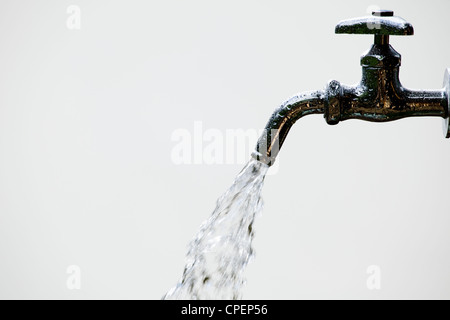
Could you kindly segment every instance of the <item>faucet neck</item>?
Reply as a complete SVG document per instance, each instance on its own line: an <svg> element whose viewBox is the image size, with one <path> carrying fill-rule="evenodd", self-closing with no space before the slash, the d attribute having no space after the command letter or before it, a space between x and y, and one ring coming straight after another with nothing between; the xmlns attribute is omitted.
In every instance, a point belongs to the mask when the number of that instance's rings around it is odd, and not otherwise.
<svg viewBox="0 0 450 320"><path fill-rule="evenodd" d="M390 69L401 66L401 55L388 43L374 43L371 47L361 58L361 66L364 68L377 68ZM385 37L383 36L377 36L380 37ZM380 40L381 42L385 40Z"/></svg>
<svg viewBox="0 0 450 320"><path fill-rule="evenodd" d="M374 39L374 43L380 45L389 44L389 35L381 35L375 34Z"/></svg>
<svg viewBox="0 0 450 320"><path fill-rule="evenodd" d="M401 64L401 56L392 46L387 43L379 44L375 43L361 58L362 73L361 86L366 88L366 95L370 96L372 95L380 97L389 98L386 91L394 91L393 94L397 96L402 87L399 78L399 68Z"/></svg>

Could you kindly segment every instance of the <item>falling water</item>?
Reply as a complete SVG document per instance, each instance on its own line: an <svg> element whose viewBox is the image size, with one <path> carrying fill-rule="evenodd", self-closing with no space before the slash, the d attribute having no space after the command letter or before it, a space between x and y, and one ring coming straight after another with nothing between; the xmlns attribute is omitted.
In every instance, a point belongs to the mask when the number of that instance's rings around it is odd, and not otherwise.
<svg viewBox="0 0 450 320"><path fill-rule="evenodd" d="M244 281L243 272L253 254L252 241L254 236L253 225L256 216L262 209L262 203L261 192L265 175L269 167L262 163L252 159L237 176L233 184L217 201L216 207L210 218L203 223L197 235L190 243L183 275L179 283L166 294L162 299L241 299L241 291Z"/></svg>

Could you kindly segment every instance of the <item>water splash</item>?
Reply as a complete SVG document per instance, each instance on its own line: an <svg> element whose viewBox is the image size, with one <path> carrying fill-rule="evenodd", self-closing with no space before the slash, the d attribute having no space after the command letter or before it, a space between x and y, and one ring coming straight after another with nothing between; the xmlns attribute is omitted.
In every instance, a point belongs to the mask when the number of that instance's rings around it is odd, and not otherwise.
<svg viewBox="0 0 450 320"><path fill-rule="evenodd" d="M189 246L185 268L180 282L165 295L162 299L241 299L241 291L244 281L243 272L253 254L252 241L254 236L253 225L256 216L263 208L261 193L265 175L269 167L262 163L252 159L237 176L233 184L217 201L217 205L210 218L203 223L198 233Z"/></svg>

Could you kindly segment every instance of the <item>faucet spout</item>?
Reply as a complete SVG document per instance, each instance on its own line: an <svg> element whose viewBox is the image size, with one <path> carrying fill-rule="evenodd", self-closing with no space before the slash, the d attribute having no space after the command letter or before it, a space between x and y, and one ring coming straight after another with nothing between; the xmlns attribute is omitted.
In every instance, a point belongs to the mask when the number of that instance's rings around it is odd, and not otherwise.
<svg viewBox="0 0 450 320"><path fill-rule="evenodd" d="M304 116L312 114L324 114L325 110L325 93L322 89L318 91L311 91L300 93L292 97L283 103L274 111L257 143L256 150L252 153L252 157L259 161L271 166L274 162L282 145L289 131L294 123L299 119Z"/></svg>

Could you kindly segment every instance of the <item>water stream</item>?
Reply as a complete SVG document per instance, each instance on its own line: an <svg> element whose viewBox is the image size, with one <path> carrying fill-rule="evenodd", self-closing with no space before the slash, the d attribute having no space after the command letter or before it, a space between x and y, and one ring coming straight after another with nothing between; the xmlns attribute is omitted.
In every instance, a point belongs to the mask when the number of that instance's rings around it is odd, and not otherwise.
<svg viewBox="0 0 450 320"><path fill-rule="evenodd" d="M251 159L236 178L233 184L217 201L216 207L209 219L204 222L196 236L189 245L184 271L181 279L177 285L167 292L163 299L184 299L188 300L197 299L242 299L241 289L245 281L243 273L253 253L252 242L254 235L253 226L256 215L261 211L263 205L261 195L264 178L269 167L263 163Z"/></svg>

